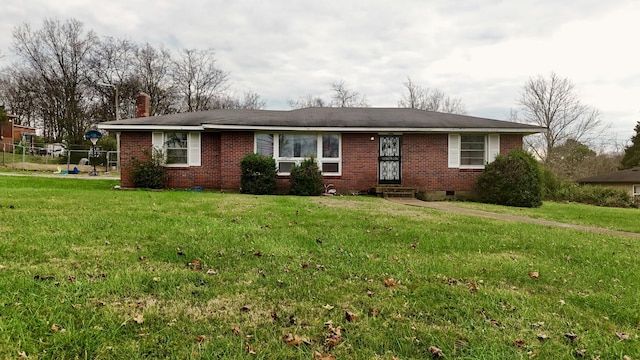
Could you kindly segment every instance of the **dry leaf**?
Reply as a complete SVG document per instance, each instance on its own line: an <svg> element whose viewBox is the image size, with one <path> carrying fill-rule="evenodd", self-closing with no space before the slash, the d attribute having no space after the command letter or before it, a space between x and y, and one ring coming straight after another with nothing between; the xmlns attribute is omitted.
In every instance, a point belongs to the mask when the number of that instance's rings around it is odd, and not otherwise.
<svg viewBox="0 0 640 360"><path fill-rule="evenodd" d="M246 349L249 354L255 355L256 353L256 352L251 345L251 344L246 343L248 344L246 344Z"/></svg>
<svg viewBox="0 0 640 360"><path fill-rule="evenodd" d="M380 310L372 308L370 309L369 310L369 315L372 316L376 316L380 314Z"/></svg>
<svg viewBox="0 0 640 360"><path fill-rule="evenodd" d="M586 353L586 349L576 349L576 354L578 357L582 357L585 356Z"/></svg>
<svg viewBox="0 0 640 360"><path fill-rule="evenodd" d="M191 268L194 271L198 271L202 270L202 266L201 261L198 257L191 262L186 265Z"/></svg>
<svg viewBox="0 0 640 360"><path fill-rule="evenodd" d="M477 292L477 284L473 282L471 282L468 284L470 292L473 293Z"/></svg>
<svg viewBox="0 0 640 360"><path fill-rule="evenodd" d="M204 335L201 335L197 337L196 340L197 343L202 343L206 341L207 339L208 338Z"/></svg>
<svg viewBox="0 0 640 360"><path fill-rule="evenodd" d="M536 335L539 340L547 340L549 338L546 334L540 333Z"/></svg>
<svg viewBox="0 0 640 360"><path fill-rule="evenodd" d="M357 320L358 316L358 315L352 312L348 311L345 312L345 317L347 321L351 322Z"/></svg>
<svg viewBox="0 0 640 360"><path fill-rule="evenodd" d="M571 333L565 333L564 336L569 339L569 340L573 342L577 340L578 336L578 335L573 332L569 332Z"/></svg>
<svg viewBox="0 0 640 360"><path fill-rule="evenodd" d="M285 342L290 346L299 346L304 341L298 335L294 335L290 333L288 333L288 334L284 336L284 342Z"/></svg>
<svg viewBox="0 0 640 360"><path fill-rule="evenodd" d="M251 306L249 305L245 305L240 308L240 310L244 312L250 312L251 310Z"/></svg>
<svg viewBox="0 0 640 360"><path fill-rule="evenodd" d="M25 353L27 352L21 351L23 352L19 352L17 356L18 359L24 359L28 358L27 354Z"/></svg>
<svg viewBox="0 0 640 360"><path fill-rule="evenodd" d="M63 327L58 324L53 324L51 327L51 332L64 332L67 330L63 328Z"/></svg>
<svg viewBox="0 0 640 360"><path fill-rule="evenodd" d="M428 350L433 358L437 358L444 357L442 350L435 346L430 346Z"/></svg>
<svg viewBox="0 0 640 360"><path fill-rule="evenodd" d="M629 339L629 335L625 333L617 332L615 332L616 336L621 340L625 340Z"/></svg>
<svg viewBox="0 0 640 360"><path fill-rule="evenodd" d="M141 324L145 321L144 320L143 314L139 314L134 317L133 318L133 319L137 324Z"/></svg>
<svg viewBox="0 0 640 360"><path fill-rule="evenodd" d="M240 335L240 329L237 327L233 327L232 330L233 334L236 335Z"/></svg>
<svg viewBox="0 0 640 360"><path fill-rule="evenodd" d="M241 220L241 218L242 217L238 216L231 219L232 222L237 222Z"/></svg>
<svg viewBox="0 0 640 360"><path fill-rule="evenodd" d="M7 266L1 265L0 266L0 270L4 270L6 267Z"/></svg>
<svg viewBox="0 0 640 360"><path fill-rule="evenodd" d="M213 269L208 269L210 270L207 270L206 274L209 275L214 276L212 275L217 275L217 271Z"/></svg>
<svg viewBox="0 0 640 360"><path fill-rule="evenodd" d="M522 339L516 339L514 342L514 344L516 347L521 348L525 345L525 341Z"/></svg>
<svg viewBox="0 0 640 360"><path fill-rule="evenodd" d="M384 279L383 283L385 287L390 287L395 288L397 285L397 283L394 278Z"/></svg>
<svg viewBox="0 0 640 360"><path fill-rule="evenodd" d="M279 313L278 315L277 311L274 310L273 312L272 310L271 317L273 320L278 320L279 318Z"/></svg>
<svg viewBox="0 0 640 360"><path fill-rule="evenodd" d="M328 304L327 304L323 306L324 309L329 311L335 308L333 307L335 306L332 306Z"/></svg>
<svg viewBox="0 0 640 360"><path fill-rule="evenodd" d="M528 274L530 278L537 279L538 279L539 275L538 271L533 271Z"/></svg>
<svg viewBox="0 0 640 360"><path fill-rule="evenodd" d="M328 354L323 354L317 351L314 351L313 359L316 360L336 360L336 359L333 355L326 353Z"/></svg>

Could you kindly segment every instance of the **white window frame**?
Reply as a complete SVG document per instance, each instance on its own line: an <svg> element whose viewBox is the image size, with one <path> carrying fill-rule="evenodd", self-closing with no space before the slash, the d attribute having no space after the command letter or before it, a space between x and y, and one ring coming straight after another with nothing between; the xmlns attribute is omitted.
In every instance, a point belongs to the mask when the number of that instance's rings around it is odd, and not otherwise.
<svg viewBox="0 0 640 360"><path fill-rule="evenodd" d="M640 184L634 184L632 187L632 193L634 197L639 196L640 196Z"/></svg>
<svg viewBox="0 0 640 360"><path fill-rule="evenodd" d="M323 176L342 176L342 137L340 133L310 133L302 132L280 133L268 133L260 132L254 134L254 153L257 153L257 137L260 135L273 135L273 154L270 155L276 160L277 175L286 176L290 175L290 172L280 172L280 162L290 162L299 165L306 157L280 157L279 153L280 148L279 144L280 140L280 135L316 135L316 149L315 158L321 171L324 163L337 163L338 167L338 172L322 172ZM323 140L323 135L336 135L338 138L338 145L339 149L338 153L338 157L332 158L326 158L322 156Z"/></svg>
<svg viewBox="0 0 640 360"><path fill-rule="evenodd" d="M163 152L166 161L167 151L166 143L170 134L175 133L187 133L187 162L183 163L165 164L165 167L182 167L201 166L201 133L192 131L171 131L167 132L152 132L152 144L154 148Z"/></svg>
<svg viewBox="0 0 640 360"><path fill-rule="evenodd" d="M485 165L493 161L500 152L500 134L483 134L472 133L468 134L448 134L448 168L473 169L484 169ZM470 135L475 136L480 135L484 136L484 163L481 165L461 165L462 143L461 138L465 135Z"/></svg>

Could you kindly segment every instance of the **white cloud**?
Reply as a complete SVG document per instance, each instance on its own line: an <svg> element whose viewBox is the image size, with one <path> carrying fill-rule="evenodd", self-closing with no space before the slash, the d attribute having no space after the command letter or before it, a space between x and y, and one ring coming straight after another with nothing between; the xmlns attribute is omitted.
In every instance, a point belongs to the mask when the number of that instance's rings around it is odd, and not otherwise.
<svg viewBox="0 0 640 360"><path fill-rule="evenodd" d="M435 2L416 0L289 1L281 0L247 1L193 0L186 3L166 0L152 2L139 0L61 0L46 2L34 0L4 0L0 21L0 52L8 54L13 26L26 22L38 28L45 17L76 18L100 35L109 35L157 45L163 44L174 51L184 48L215 48L220 68L230 71L234 89L257 91L272 108L287 108L287 99L307 95L330 96L329 86L332 81L344 80L346 85L364 94L373 106L396 106L407 76L422 86L439 88L453 96L462 98L472 115L505 118L510 108L515 106L518 93L528 77L553 71L575 82L585 102L600 108L606 121L615 122L615 129L627 129L631 132L636 121L640 120L637 100L640 96L640 55L635 38L640 32L640 5L634 0L582 0L577 6L574 0L526 0L516 1L480 0Z"/></svg>

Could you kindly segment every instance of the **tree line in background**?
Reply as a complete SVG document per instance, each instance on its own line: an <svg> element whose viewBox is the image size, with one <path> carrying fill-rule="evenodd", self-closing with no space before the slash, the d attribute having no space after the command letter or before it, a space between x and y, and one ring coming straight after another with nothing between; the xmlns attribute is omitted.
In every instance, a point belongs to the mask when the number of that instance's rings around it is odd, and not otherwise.
<svg viewBox="0 0 640 360"><path fill-rule="evenodd" d="M242 108L253 109L264 108L265 103L256 92L245 91L241 97L229 90L229 73L217 67L214 50L184 49L175 57L165 48L109 37L99 37L91 30L87 30L81 22L71 19L63 22L53 19L44 20L41 29L34 29L27 23L15 28L13 34L13 51L18 60L0 73L0 101L17 117L16 123L40 128L48 141L67 140L70 144L80 143L84 134L95 122L135 116L135 97L141 91L151 95L151 115L156 115L224 108Z"/></svg>
<svg viewBox="0 0 640 360"><path fill-rule="evenodd" d="M4 69L0 75L0 100L12 114L17 116L16 123L41 128L46 141L66 140L71 144L80 143L85 132L98 121L135 117L135 97L141 91L151 95L151 115L219 109L264 109L266 102L254 91L246 91L240 96L230 89L230 74L218 67L213 49L184 49L175 56L165 48L109 37L100 37L73 18L65 21L49 19L44 21L40 29L33 29L28 23L17 27L13 31L13 51L18 61ZM574 84L568 79L551 72L548 76L538 75L527 80L517 101L518 108L511 113L510 120L537 125L547 129L546 133L525 138L529 149L544 164L561 177L572 179L640 165L640 121L632 145L626 146L623 163L620 149L596 152L610 126L603 121L598 110L580 101ZM461 99L448 96L442 90L422 87L408 78L403 84L405 91L398 101L398 107L459 114L467 114L466 107ZM367 97L346 86L343 80L330 84L331 98L325 99L310 94L288 102L292 108L317 107L370 107Z"/></svg>

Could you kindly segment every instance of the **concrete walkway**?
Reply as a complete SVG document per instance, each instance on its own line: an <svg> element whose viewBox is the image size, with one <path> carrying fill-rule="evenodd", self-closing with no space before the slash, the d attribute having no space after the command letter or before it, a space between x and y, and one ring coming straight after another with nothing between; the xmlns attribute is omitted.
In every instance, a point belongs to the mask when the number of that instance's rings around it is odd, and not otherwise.
<svg viewBox="0 0 640 360"><path fill-rule="evenodd" d="M479 210L465 208L460 206L456 206L454 202L440 201L422 201L417 199L403 198L390 198L387 200L397 203L410 206L422 207L468 215L485 217L508 221L532 223L547 226L559 227L564 228L603 234L635 238L640 238L640 233L635 233L601 228L589 226L570 224L547 220L526 217L506 214L495 213Z"/></svg>

